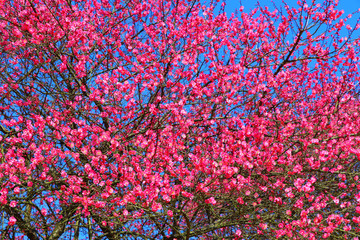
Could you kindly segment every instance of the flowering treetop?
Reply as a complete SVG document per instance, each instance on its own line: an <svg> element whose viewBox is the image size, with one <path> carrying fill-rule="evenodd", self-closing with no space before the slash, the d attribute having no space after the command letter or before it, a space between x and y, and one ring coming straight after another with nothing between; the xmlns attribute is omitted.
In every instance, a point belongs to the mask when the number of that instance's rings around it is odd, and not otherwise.
<svg viewBox="0 0 360 240"><path fill-rule="evenodd" d="M359 26L348 26L341 11L336 9L337 1L327 0L321 5L310 1L299 1L297 8L284 5L272 11L259 7L248 13L242 11L229 17L221 10L218 15L214 11L216 5L195 0L104 1L88 0L15 0L2 2L0 8L0 207L3 224L0 234L4 239L77 239L85 235L90 239L161 239L286 238L351 237L358 236L360 219L359 162L360 153L359 78L359 40L353 36Z"/></svg>

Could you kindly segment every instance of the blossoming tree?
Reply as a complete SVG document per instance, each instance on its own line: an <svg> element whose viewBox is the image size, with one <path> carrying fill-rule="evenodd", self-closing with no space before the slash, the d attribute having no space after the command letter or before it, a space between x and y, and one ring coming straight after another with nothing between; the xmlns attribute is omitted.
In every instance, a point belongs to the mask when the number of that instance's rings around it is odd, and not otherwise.
<svg viewBox="0 0 360 240"><path fill-rule="evenodd" d="M112 239L283 239L352 238L360 235L360 203L359 162L360 157L359 42L355 33L357 26L347 26L347 18L336 7L336 1L326 0L322 3L300 1L297 7L279 6L274 10L259 7L248 14L239 9L236 15L228 16L213 4L192 0L4 0L0 7L0 225L1 239Z"/></svg>

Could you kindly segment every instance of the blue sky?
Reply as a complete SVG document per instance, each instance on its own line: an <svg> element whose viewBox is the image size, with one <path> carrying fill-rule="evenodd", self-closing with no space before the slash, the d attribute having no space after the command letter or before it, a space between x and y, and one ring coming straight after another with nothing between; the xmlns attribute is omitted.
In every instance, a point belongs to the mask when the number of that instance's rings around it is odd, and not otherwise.
<svg viewBox="0 0 360 240"><path fill-rule="evenodd" d="M240 6L244 6L244 11L248 13L250 9L254 8L257 2L256 0L245 0L241 1L237 0L227 0L226 3L227 3L226 10L229 13L233 12L234 10L239 8ZM353 12L360 8L360 0L339 0L339 1L338 9L342 9L345 11L345 15ZM283 4L281 0L262 0L258 2L263 6L272 6L274 2L277 5ZM298 0L290 0L286 1L283 1L290 5L296 5L297 1ZM320 0L315 1L321 3L324 1ZM312 2L309 0L308 3Z"/></svg>
<svg viewBox="0 0 360 240"><path fill-rule="evenodd" d="M237 9L241 6L244 6L244 12L250 12L250 9L256 8L255 7L258 1L256 0L225 0L226 4L226 8L225 9L228 14L228 16ZM344 17L356 11L360 8L360 0L339 0L339 4L337 8L337 9L342 10L344 10ZM268 6L270 9L272 5L273 7L273 3L278 6L283 5L281 0L259 0L261 6ZM296 6L296 4L298 0L285 0L286 3L291 6ZM358 15L353 17L352 21L348 22L352 25L356 22L355 18L360 16ZM316 0L316 2L321 3L324 1L322 0ZM309 4L312 0L306 0Z"/></svg>

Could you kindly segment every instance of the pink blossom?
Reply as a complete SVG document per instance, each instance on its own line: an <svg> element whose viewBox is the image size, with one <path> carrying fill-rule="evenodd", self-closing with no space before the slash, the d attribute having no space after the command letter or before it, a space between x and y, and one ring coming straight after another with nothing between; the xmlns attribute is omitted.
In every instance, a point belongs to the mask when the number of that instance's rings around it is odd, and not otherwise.
<svg viewBox="0 0 360 240"><path fill-rule="evenodd" d="M15 224L17 221L15 217L11 216L9 219L8 224L10 226L16 225Z"/></svg>
<svg viewBox="0 0 360 240"><path fill-rule="evenodd" d="M210 198L206 200L205 199L205 203L215 205L216 203L216 201L214 197L212 197Z"/></svg>
<svg viewBox="0 0 360 240"><path fill-rule="evenodd" d="M14 193L17 194L21 193L20 192L20 188L19 187L15 187L14 189Z"/></svg>
<svg viewBox="0 0 360 240"><path fill-rule="evenodd" d="M243 198L239 197L240 198L237 198L238 203L240 204L244 204L244 202Z"/></svg>
<svg viewBox="0 0 360 240"><path fill-rule="evenodd" d="M102 201L99 201L95 203L95 207L97 208L101 208L105 207L106 203Z"/></svg>
<svg viewBox="0 0 360 240"><path fill-rule="evenodd" d="M17 201L11 201L10 203L10 207L16 207L17 203Z"/></svg>
<svg viewBox="0 0 360 240"><path fill-rule="evenodd" d="M173 217L173 212L170 210L168 210L167 213L169 217Z"/></svg>
<svg viewBox="0 0 360 240"><path fill-rule="evenodd" d="M47 210L44 208L41 209L41 214L44 216L48 215L47 214Z"/></svg>
<svg viewBox="0 0 360 240"><path fill-rule="evenodd" d="M343 227L344 231L350 231L352 229L351 225L346 225Z"/></svg>
<svg viewBox="0 0 360 240"><path fill-rule="evenodd" d="M157 212L157 211L162 209L162 205L159 203L153 202L155 203L153 203L151 208L153 212Z"/></svg>
<svg viewBox="0 0 360 240"><path fill-rule="evenodd" d="M129 213L127 209L126 208L123 212L123 214L125 217L129 215Z"/></svg>
<svg viewBox="0 0 360 240"><path fill-rule="evenodd" d="M260 223L259 225L261 229L265 230L266 228L267 230L267 224L265 223Z"/></svg>

